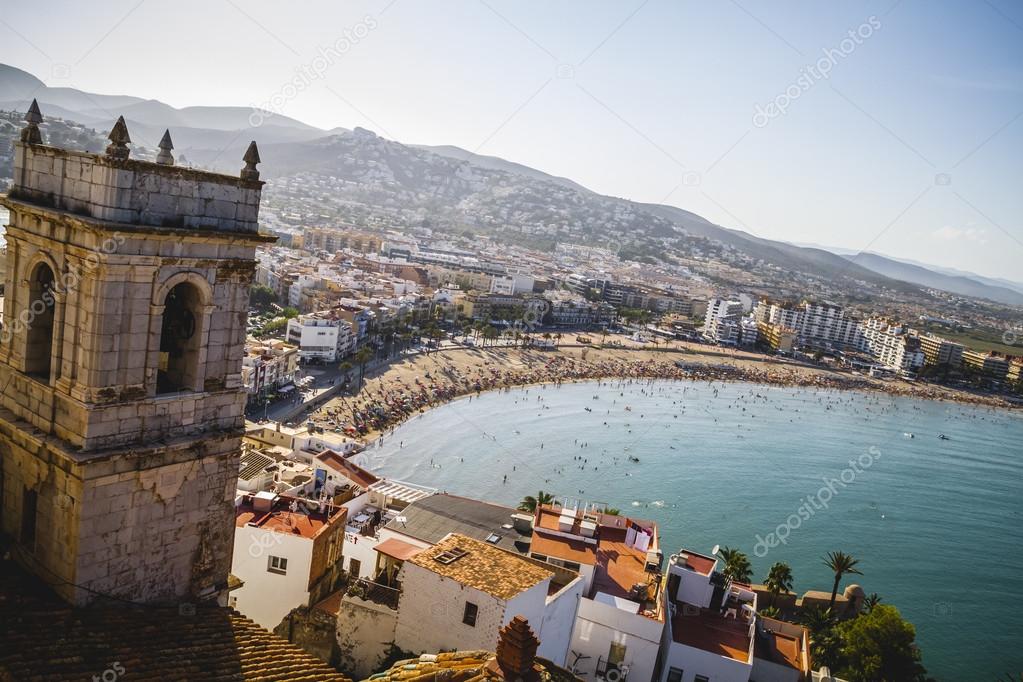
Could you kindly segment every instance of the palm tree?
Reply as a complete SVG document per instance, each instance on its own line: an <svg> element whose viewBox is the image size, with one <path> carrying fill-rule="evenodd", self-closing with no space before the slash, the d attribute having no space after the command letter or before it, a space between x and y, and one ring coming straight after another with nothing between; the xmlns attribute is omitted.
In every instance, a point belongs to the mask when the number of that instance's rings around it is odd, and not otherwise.
<svg viewBox="0 0 1023 682"><path fill-rule="evenodd" d="M339 370L345 375L345 384L349 383L351 379L350 373L354 366L351 362L347 361L342 361L339 366Z"/></svg>
<svg viewBox="0 0 1023 682"><path fill-rule="evenodd" d="M368 363L373 357L373 352L366 346L362 346L355 354L354 358L359 367L359 389L361 390L363 384L365 372L365 368Z"/></svg>
<svg viewBox="0 0 1023 682"><path fill-rule="evenodd" d="M765 584L772 595L771 606L775 605L778 595L783 591L787 593L792 589L793 579L791 569L787 563L781 562L777 562L772 566L766 579Z"/></svg>
<svg viewBox="0 0 1023 682"><path fill-rule="evenodd" d="M781 616L781 612L775 605L770 605L760 610L760 615L768 618L779 619Z"/></svg>
<svg viewBox="0 0 1023 682"><path fill-rule="evenodd" d="M806 627L809 632L811 639L815 638L828 631L835 625L835 619L831 609L822 607L818 605L810 607L804 610L799 620Z"/></svg>
<svg viewBox="0 0 1023 682"><path fill-rule="evenodd" d="M535 512L539 506L552 504L554 500L554 496L541 490L536 497L530 496L525 496L517 508L522 511Z"/></svg>
<svg viewBox="0 0 1023 682"><path fill-rule="evenodd" d="M832 667L838 662L840 645L840 641L835 632L836 620L831 608L824 608L820 606L813 606L803 611L800 620L809 632L810 638L811 656L815 663Z"/></svg>
<svg viewBox="0 0 1023 682"><path fill-rule="evenodd" d="M752 577L752 568L747 556L739 550L725 547L720 550L719 554L724 563L723 574L732 580L737 582L748 583Z"/></svg>
<svg viewBox="0 0 1023 682"><path fill-rule="evenodd" d="M499 333L497 329L491 325L487 325L483 331L484 345L485 346L488 340L493 341L499 337Z"/></svg>
<svg viewBox="0 0 1023 682"><path fill-rule="evenodd" d="M880 596L876 593L872 593L867 597L865 599L863 605L863 613L870 614L873 610L882 600Z"/></svg>
<svg viewBox="0 0 1023 682"><path fill-rule="evenodd" d="M853 574L862 575L862 572L857 569L858 560L841 552L829 552L824 559L824 563L830 570L834 572L835 577L829 605L829 609L833 609L841 579L846 574Z"/></svg>

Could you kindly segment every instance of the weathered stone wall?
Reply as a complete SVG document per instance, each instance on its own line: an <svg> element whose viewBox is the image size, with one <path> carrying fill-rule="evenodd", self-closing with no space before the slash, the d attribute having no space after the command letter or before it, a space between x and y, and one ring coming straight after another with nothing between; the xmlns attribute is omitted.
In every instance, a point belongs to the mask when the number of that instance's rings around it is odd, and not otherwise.
<svg viewBox="0 0 1023 682"><path fill-rule="evenodd" d="M216 597L226 585L234 536L233 499L244 423L241 360L256 244L273 240L256 232L261 182L173 167L17 143L15 178L11 192L0 201L11 210L5 283L5 328L0 345L0 450L3 487L0 524L15 540L13 551L17 559L74 604L83 604L105 595L146 603ZM188 364L174 367L174 380L157 389L163 316L169 290L186 281L190 286L178 301L195 322L194 333L186 336ZM52 341L48 377L37 345L29 346L29 333L33 298L52 298L52 332L36 338ZM21 541L25 490L38 494L34 544ZM55 274L52 290L33 278L41 262Z"/></svg>
<svg viewBox="0 0 1023 682"><path fill-rule="evenodd" d="M499 629L505 622L506 602L482 591L406 561L400 570L398 579L402 586L394 641L397 646L408 651L431 652L456 649L474 649L493 650L496 646ZM478 609L475 627L462 622L466 601L475 604Z"/></svg>
<svg viewBox="0 0 1023 682"><path fill-rule="evenodd" d="M340 651L337 640L336 629L336 618L321 610L302 605L290 612L273 630L276 635L296 644L309 653L332 666L337 666L340 659Z"/></svg>
<svg viewBox="0 0 1023 682"><path fill-rule="evenodd" d="M37 427L86 450L241 427L244 401L239 392L249 286L252 278L255 240L207 234L183 234L174 230L105 229L86 219L53 215L52 211L8 200L12 213L8 235L10 271L6 282L9 337L0 347L0 362L20 371L24 369L29 326L16 319L33 305L29 279L40 261L49 264L57 276L53 363L50 383L58 390L51 394L26 375L15 379L3 399L8 408ZM162 305L171 285L188 280L209 297L198 325L202 340L194 395L175 402L156 396Z"/></svg>
<svg viewBox="0 0 1023 682"><path fill-rule="evenodd" d="M238 465L239 438L224 437L140 451L120 452L101 459L79 460L50 441L26 434L22 424L10 420L10 412L0 410L0 454L3 458L2 531L20 541L22 503L26 488L38 492L35 548L28 550L15 544L17 556L68 601L84 604L101 594L143 602L192 600L225 579L230 569L230 552L234 528L233 501Z"/></svg>
<svg viewBox="0 0 1023 682"><path fill-rule="evenodd" d="M132 160L118 160L103 156L46 146L16 143L14 177L11 195L42 205L108 221L148 225L255 232L262 182L176 166L164 166Z"/></svg>
<svg viewBox="0 0 1023 682"><path fill-rule="evenodd" d="M337 638L340 654L337 667L357 679L365 679L381 669L394 645L397 620L397 613L385 606L351 596L345 596L341 602L337 622Z"/></svg>

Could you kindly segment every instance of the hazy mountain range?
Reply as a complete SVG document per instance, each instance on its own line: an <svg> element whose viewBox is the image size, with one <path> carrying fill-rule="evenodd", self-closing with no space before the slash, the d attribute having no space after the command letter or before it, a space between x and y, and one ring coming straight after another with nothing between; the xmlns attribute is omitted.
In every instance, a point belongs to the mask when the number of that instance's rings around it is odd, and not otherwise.
<svg viewBox="0 0 1023 682"><path fill-rule="evenodd" d="M640 203L597 194L575 182L496 157L480 155L452 146L403 145L363 131L323 130L289 117L241 107L213 106L176 108L159 101L124 95L102 95L69 88L49 87L27 72L0 63L0 110L25 111L33 98L38 98L44 117L58 117L106 132L119 115L124 115L134 144L154 148L166 128L170 128L177 155L197 164L236 173L249 140L259 140L264 178L282 177L305 171L341 179L366 202L404 205L424 211L446 211L476 219L539 224L556 223L606 226L609 235L627 233L640 225L655 237L680 228L690 235L715 240L754 259L768 262L786 270L834 280L862 281L902 292L915 287L933 288L1013 305L1023 305L1023 285L899 260L871 253L848 255L838 250L767 240L739 230L723 228L698 215L673 206Z"/></svg>

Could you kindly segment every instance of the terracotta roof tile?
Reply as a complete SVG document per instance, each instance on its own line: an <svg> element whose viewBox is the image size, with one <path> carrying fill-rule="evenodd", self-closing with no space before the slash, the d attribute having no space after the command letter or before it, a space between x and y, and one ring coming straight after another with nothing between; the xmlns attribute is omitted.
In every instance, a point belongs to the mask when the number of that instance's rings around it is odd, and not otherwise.
<svg viewBox="0 0 1023 682"><path fill-rule="evenodd" d="M0 560L0 679L38 682L88 680L122 666L124 680L173 681L256 681L347 682L347 678L296 646L276 636L231 609L197 604L193 607L139 606L120 602L95 604L86 608L72 608L12 562Z"/></svg>
<svg viewBox="0 0 1023 682"><path fill-rule="evenodd" d="M509 599L547 579L553 578L556 573L543 567L536 562L463 535L452 534L434 546L422 551L407 562L475 588L501 599ZM447 564L437 560L440 555L460 550L466 553Z"/></svg>

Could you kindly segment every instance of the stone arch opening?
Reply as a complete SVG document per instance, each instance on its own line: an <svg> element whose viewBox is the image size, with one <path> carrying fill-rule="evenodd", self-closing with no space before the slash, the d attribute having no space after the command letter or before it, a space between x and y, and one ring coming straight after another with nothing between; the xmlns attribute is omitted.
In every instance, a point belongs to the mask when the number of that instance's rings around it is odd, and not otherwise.
<svg viewBox="0 0 1023 682"><path fill-rule="evenodd" d="M201 345L201 327L203 316L203 304L201 291L191 282L181 282L169 290L163 304L164 308L162 318L157 379L157 394L196 389L199 376L199 353Z"/></svg>
<svg viewBox="0 0 1023 682"><path fill-rule="evenodd" d="M56 302L55 293L55 273L48 263L40 262L32 270L29 280L29 299L26 313L27 321L27 329L25 353L25 372L47 381L50 377L52 362L54 326Z"/></svg>

